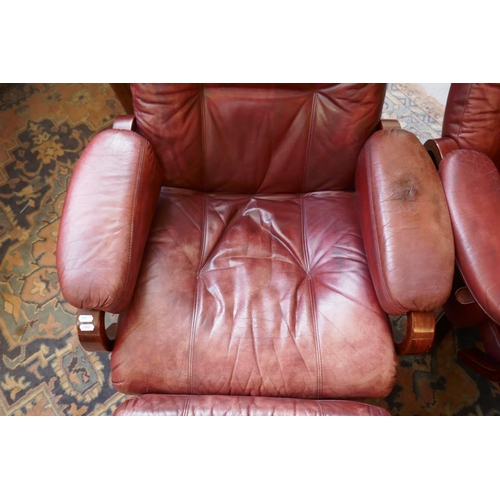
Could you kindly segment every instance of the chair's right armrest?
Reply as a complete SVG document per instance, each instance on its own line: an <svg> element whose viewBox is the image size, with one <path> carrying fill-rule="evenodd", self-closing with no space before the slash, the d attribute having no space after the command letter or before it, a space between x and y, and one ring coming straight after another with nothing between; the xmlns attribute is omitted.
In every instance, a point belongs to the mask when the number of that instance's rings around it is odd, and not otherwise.
<svg viewBox="0 0 500 500"><path fill-rule="evenodd" d="M387 314L398 315L411 311L432 312L444 304L451 290L454 267L454 251L451 225L442 185L429 157L418 139L410 132L398 129L376 132L366 143L360 155L356 172L356 203L369 267L379 302Z"/></svg>
<svg viewBox="0 0 500 500"><path fill-rule="evenodd" d="M443 185L450 213L455 244L457 264L468 288L479 305L495 322L500 323L500 235L498 231L500 225L500 174L494 163L484 154L471 150L460 150L449 153L441 162L439 172Z"/></svg>
<svg viewBox="0 0 500 500"><path fill-rule="evenodd" d="M375 132L366 143L359 157L356 173L356 202L368 265L377 297L382 308L387 314L394 315L407 314L407 333L403 342L396 345L398 354L422 354L431 348L435 331L434 311L445 303L451 291L454 266L454 251L451 226L442 185L430 158L418 139L408 131L394 129Z"/></svg>
<svg viewBox="0 0 500 500"><path fill-rule="evenodd" d="M56 258L59 281L64 298L78 309L103 311L117 313L125 309L130 301L133 292L162 182L162 174L150 143L138 134L129 130L110 129L99 133L90 142L76 165L66 196L58 237Z"/></svg>

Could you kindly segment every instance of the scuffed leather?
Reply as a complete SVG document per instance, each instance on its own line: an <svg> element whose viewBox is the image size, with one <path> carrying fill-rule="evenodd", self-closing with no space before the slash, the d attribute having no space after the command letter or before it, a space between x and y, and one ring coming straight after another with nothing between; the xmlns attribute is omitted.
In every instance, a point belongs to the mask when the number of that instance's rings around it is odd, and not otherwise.
<svg viewBox="0 0 500 500"><path fill-rule="evenodd" d="M152 393L241 395L310 398L375 397L387 395L393 387L397 363L388 319L379 306L368 270L354 204L354 194L347 192L320 192L303 195L252 195L208 194L173 188L163 188L145 251L142 266L130 307L120 315L116 340L111 358L112 380L116 390L129 394Z"/></svg>
<svg viewBox="0 0 500 500"><path fill-rule="evenodd" d="M264 84L260 85L132 84L132 90L138 132L151 142L163 169L165 186L188 188L208 192L273 193L352 189L357 159L362 146L378 125L385 94L386 84L359 84Z"/></svg>
<svg viewBox="0 0 500 500"><path fill-rule="evenodd" d="M500 214L498 210L500 203L500 175L494 163L484 154L469 150L459 150L448 154L440 165L440 174L445 191L451 217L456 250L457 263L466 284L479 305L495 322L500 323L500 238L496 229L500 226Z"/></svg>
<svg viewBox="0 0 500 500"><path fill-rule="evenodd" d="M450 88L443 123L443 137L450 137L454 139L461 149L470 149L478 151L486 155L493 160L498 168L500 168L500 83L465 83L461 84L453 83Z"/></svg>
<svg viewBox="0 0 500 500"><path fill-rule="evenodd" d="M391 416L385 409L360 402L331 400L305 400L286 398L253 397L243 396L200 396L147 394L125 401L114 412L114 416Z"/></svg>
<svg viewBox="0 0 500 500"><path fill-rule="evenodd" d="M453 238L450 219L442 186L432 161L418 139L407 131L397 129L376 132L367 142L361 153L356 174L356 201L369 267L379 302L388 314L396 315L412 311L432 311L443 305L450 294L454 268Z"/></svg>
<svg viewBox="0 0 500 500"><path fill-rule="evenodd" d="M136 133L123 130L106 130L95 136L86 148L75 168L67 193L60 226L57 247L57 267L60 284L64 298L75 307L83 309L95 309L117 313L126 308L133 293L146 241L161 185L161 173L150 144Z"/></svg>

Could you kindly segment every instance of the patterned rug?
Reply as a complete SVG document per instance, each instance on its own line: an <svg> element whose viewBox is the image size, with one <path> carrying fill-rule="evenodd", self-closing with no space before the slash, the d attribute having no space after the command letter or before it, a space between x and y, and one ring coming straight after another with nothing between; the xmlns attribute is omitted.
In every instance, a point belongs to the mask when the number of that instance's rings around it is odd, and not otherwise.
<svg viewBox="0 0 500 500"><path fill-rule="evenodd" d="M0 415L109 415L127 397L114 391L110 381L109 355L105 353L89 353L80 348L75 329L75 310L63 300L58 286L54 251L63 201L73 166L90 139L99 131L110 127L115 115L124 112L108 84L1 84L0 92ZM473 329L449 334L433 353L423 356L401 357L396 386L388 398L370 401L385 407L394 415L499 414L500 396L498 386L483 379L458 363L455 358L457 348L480 346L478 335ZM384 107L384 117L398 119L404 128L416 134L423 143L427 138L439 136L443 113L442 106L422 92L418 86L409 84L390 84ZM394 318L396 327L400 320Z"/></svg>

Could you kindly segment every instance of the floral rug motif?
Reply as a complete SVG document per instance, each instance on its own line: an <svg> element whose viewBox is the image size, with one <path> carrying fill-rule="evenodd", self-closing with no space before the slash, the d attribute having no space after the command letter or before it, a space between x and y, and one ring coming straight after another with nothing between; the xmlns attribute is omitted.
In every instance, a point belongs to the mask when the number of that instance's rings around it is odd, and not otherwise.
<svg viewBox="0 0 500 500"><path fill-rule="evenodd" d="M80 347L75 328L75 309L64 301L60 292L55 265L55 246L64 198L73 167L86 145L96 133L111 126L114 117L124 112L109 84L0 84L0 415L109 415L127 397L116 392L110 382L109 353L88 353ZM369 401L387 408L394 415L500 414L500 393L498 385L483 379L456 361L455 353L458 348L480 346L479 337L474 329L450 333L434 351L428 355L401 357L396 386L387 398ZM404 128L416 134L422 142L440 134L444 108L413 84L390 84L383 109L384 117L398 119ZM395 328L400 323L394 318Z"/></svg>

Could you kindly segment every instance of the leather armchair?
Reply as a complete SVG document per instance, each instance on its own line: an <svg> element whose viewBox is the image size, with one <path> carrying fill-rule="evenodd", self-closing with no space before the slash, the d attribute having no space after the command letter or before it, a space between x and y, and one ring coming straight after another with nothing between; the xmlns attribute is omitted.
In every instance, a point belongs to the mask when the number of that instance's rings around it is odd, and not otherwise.
<svg viewBox="0 0 500 500"><path fill-rule="evenodd" d="M137 396L120 406L115 414L311 415L382 414L386 411L351 400L386 396L394 386L397 362L396 349L402 354L427 352L434 334L434 312L450 295L454 265L454 253L451 226L441 183L430 158L415 136L398 128L398 123L380 121L385 84L219 85L132 84L134 116L116 118L114 129L101 132L93 139L78 162L67 195L58 238L57 263L63 297L78 309L77 328L84 348L111 350L112 382L118 391ZM409 314L406 339L395 348L387 314ZM120 313L116 327L105 329L104 312Z"/></svg>
<svg viewBox="0 0 500 500"><path fill-rule="evenodd" d="M500 275L498 271L500 263L500 237L497 230L500 220L498 209L500 202L500 175L498 169L500 165L500 84L452 84L446 105L441 139L429 140L425 145L438 167L449 207L456 249L456 270L452 293L443 308L452 325L459 327L475 326L479 330L486 352L476 349L466 349L459 351L458 356L464 363L490 380L500 381Z"/></svg>

